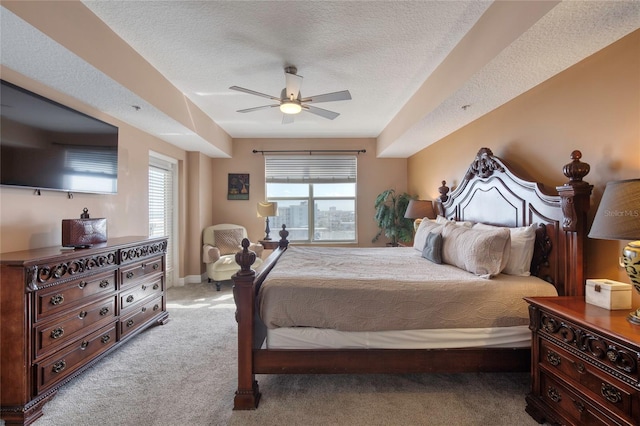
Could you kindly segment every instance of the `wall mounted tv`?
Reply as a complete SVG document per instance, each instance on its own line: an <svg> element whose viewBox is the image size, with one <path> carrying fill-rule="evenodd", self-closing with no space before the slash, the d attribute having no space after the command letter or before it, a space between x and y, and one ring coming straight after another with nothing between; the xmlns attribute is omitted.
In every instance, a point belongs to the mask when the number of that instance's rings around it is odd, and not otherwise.
<svg viewBox="0 0 640 426"><path fill-rule="evenodd" d="M112 194L117 192L118 148L118 128L7 82L0 79L0 184L4 186L23 187L38 190L52 190L70 192L106 193Z"/></svg>

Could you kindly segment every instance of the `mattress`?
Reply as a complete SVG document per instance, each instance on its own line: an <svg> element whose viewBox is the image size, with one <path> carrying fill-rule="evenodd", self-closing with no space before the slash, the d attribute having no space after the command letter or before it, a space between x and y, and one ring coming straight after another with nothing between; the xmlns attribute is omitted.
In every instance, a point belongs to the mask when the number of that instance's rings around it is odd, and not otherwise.
<svg viewBox="0 0 640 426"><path fill-rule="evenodd" d="M267 349L405 349L480 348L526 348L531 346L531 332L528 326L515 326L511 327L481 328L412 330L368 332L346 332L337 330L300 327L268 329L267 334L266 345Z"/></svg>
<svg viewBox="0 0 640 426"><path fill-rule="evenodd" d="M490 279L482 278L451 265L435 264L422 257L420 252L411 247L387 248L331 248L290 246L280 259L259 289L258 298L259 316L268 329L302 327L336 330L344 332L369 332L411 330L491 329L498 327L527 326L529 322L527 305L522 297L545 296L558 296L554 286L536 277L513 276L501 274Z"/></svg>

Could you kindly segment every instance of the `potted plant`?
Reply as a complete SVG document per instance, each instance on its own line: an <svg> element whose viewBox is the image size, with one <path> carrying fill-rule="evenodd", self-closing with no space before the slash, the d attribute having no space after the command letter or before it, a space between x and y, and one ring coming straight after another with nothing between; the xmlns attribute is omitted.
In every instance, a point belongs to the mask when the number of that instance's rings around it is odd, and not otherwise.
<svg viewBox="0 0 640 426"><path fill-rule="evenodd" d="M375 219L377 224L380 229L371 242L376 242L379 238L383 234L392 241L387 245L397 247L399 242L409 242L413 237L413 220L404 217L408 204L411 199L415 198L404 192L399 194L393 189L388 189L379 194L375 201Z"/></svg>

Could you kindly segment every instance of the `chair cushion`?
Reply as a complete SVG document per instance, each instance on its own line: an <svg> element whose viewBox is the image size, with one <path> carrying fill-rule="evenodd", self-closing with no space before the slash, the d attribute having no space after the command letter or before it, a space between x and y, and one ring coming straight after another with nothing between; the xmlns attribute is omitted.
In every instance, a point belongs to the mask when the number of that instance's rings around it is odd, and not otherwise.
<svg viewBox="0 0 640 426"><path fill-rule="evenodd" d="M214 235L215 245L220 251L220 255L234 254L240 250L241 243L243 236L243 232L242 228L236 228L234 229L228 229L214 230Z"/></svg>

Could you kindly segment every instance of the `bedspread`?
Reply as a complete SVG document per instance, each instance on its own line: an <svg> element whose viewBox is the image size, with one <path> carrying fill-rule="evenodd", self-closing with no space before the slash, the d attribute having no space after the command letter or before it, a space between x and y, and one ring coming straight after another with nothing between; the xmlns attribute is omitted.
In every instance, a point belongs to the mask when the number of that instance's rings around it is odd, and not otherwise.
<svg viewBox="0 0 640 426"><path fill-rule="evenodd" d="M290 246L271 271L259 290L259 315L268 328L289 327L312 327L334 329L344 331L370 331L493 327L527 325L529 321L527 304L521 299L526 296L557 296L554 286L536 277L522 277L501 274L491 279L484 279L450 265L437 265L421 257L421 253L413 248L331 248Z"/></svg>

